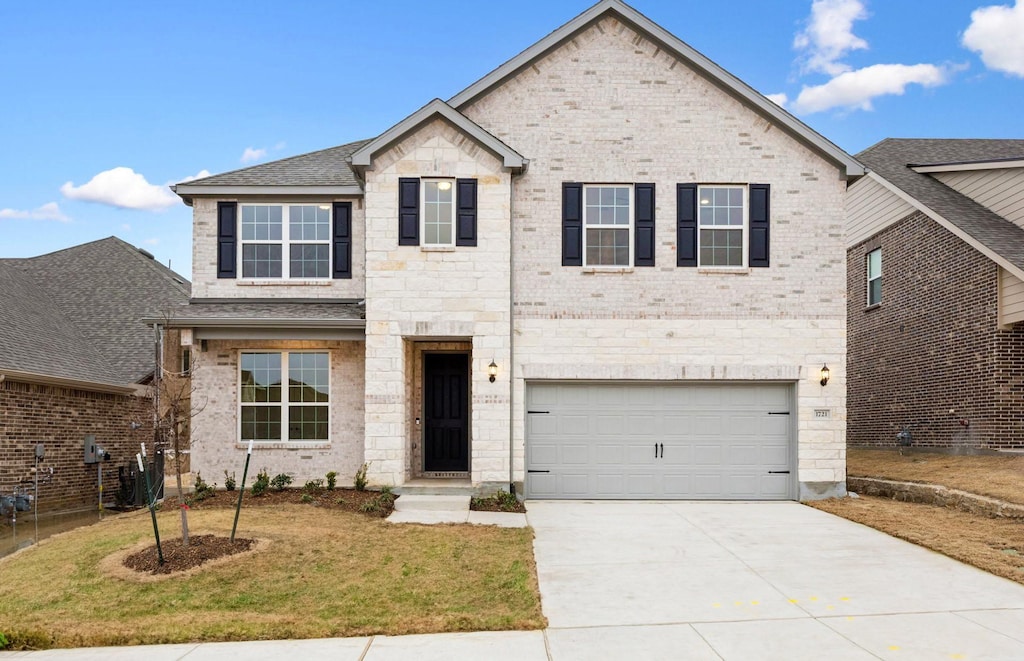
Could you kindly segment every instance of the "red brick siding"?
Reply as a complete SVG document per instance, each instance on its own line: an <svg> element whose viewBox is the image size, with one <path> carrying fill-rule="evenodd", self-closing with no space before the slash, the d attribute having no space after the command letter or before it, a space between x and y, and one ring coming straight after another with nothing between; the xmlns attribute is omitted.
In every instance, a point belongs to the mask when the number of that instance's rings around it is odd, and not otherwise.
<svg viewBox="0 0 1024 661"><path fill-rule="evenodd" d="M54 469L52 480L39 486L39 511L55 512L98 507L97 467L83 462L83 444L85 434L94 434L98 444L111 454L111 459L103 464L104 502L114 503L118 480L118 468L137 453L143 439L152 453L152 409L150 399L23 383L6 380L0 383L0 492L8 494L21 482L30 492L35 443L44 442L45 458L40 465L42 470ZM142 428L131 432L128 424L133 421L143 423Z"/></svg>
<svg viewBox="0 0 1024 661"><path fill-rule="evenodd" d="M997 265L924 215L917 212L848 251L848 444L854 446L894 446L898 430L909 424L915 446L946 447L1024 447L1024 330L1000 331L997 325ZM882 249L882 304L866 309L866 254L878 246Z"/></svg>

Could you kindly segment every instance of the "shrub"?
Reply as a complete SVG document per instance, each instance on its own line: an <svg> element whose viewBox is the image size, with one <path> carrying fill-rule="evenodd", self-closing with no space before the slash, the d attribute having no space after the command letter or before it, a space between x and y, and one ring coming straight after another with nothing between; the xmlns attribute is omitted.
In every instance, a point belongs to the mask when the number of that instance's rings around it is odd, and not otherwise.
<svg viewBox="0 0 1024 661"><path fill-rule="evenodd" d="M309 493L303 493L300 499L302 503L311 503L315 502L315 498Z"/></svg>
<svg viewBox="0 0 1024 661"><path fill-rule="evenodd" d="M5 648L9 645L9 641L8 640L5 636L4 634L0 633L0 650L4 649Z"/></svg>
<svg viewBox="0 0 1024 661"><path fill-rule="evenodd" d="M199 502L213 496L215 493L215 484L213 485L206 483L201 476L201 473L197 471L196 474L194 486L194 495L191 500L194 502Z"/></svg>
<svg viewBox="0 0 1024 661"><path fill-rule="evenodd" d="M323 490L323 479L314 479L306 482L304 486L304 490L308 493L315 493L319 492Z"/></svg>
<svg viewBox="0 0 1024 661"><path fill-rule="evenodd" d="M257 474L256 479L251 488L251 492L253 496L260 496L264 494L270 485L270 480L268 472L266 468L262 468Z"/></svg>
<svg viewBox="0 0 1024 661"><path fill-rule="evenodd" d="M376 515L383 518L389 515L394 508L395 497L389 486L383 486L379 494L372 499L364 503L360 507L360 511L364 513Z"/></svg>
<svg viewBox="0 0 1024 661"><path fill-rule="evenodd" d="M237 483L236 482L235 473L233 472L229 474L227 470L224 471L225 479L224 484L226 490L231 492L235 491Z"/></svg>
<svg viewBox="0 0 1024 661"><path fill-rule="evenodd" d="M364 462L361 467L357 471L354 478L354 486L357 491L365 491L367 486L367 473L368 465Z"/></svg>
<svg viewBox="0 0 1024 661"><path fill-rule="evenodd" d="M331 471L326 474L326 481L328 490L334 490L336 487L337 477L338 473L335 471Z"/></svg>
<svg viewBox="0 0 1024 661"><path fill-rule="evenodd" d="M284 472L275 476L269 483L278 491L283 491L288 485L292 483L292 477Z"/></svg>

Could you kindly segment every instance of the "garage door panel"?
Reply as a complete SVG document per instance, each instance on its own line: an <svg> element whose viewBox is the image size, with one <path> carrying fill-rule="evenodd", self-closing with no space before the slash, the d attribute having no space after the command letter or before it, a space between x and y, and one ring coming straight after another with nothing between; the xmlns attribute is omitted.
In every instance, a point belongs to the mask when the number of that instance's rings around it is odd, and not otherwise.
<svg viewBox="0 0 1024 661"><path fill-rule="evenodd" d="M529 411L527 426L527 469L552 471L527 474L527 496L537 498L604 498L787 499L794 492L793 474L768 475L768 471L790 471L795 462L789 406L793 387L785 384L726 383L722 384L580 383L530 384L526 386Z"/></svg>

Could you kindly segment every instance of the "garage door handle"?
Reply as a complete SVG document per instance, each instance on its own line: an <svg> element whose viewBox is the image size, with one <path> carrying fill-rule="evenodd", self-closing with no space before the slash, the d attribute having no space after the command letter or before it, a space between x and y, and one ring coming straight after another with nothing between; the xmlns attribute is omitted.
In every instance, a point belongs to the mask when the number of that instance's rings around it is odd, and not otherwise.
<svg viewBox="0 0 1024 661"><path fill-rule="evenodd" d="M768 415L790 415L790 411L781 411L777 412L775 411L772 411L768 412Z"/></svg>
<svg viewBox="0 0 1024 661"><path fill-rule="evenodd" d="M550 470L543 470L529 469L528 468L527 473L550 473Z"/></svg>
<svg viewBox="0 0 1024 661"><path fill-rule="evenodd" d="M784 471L768 471L768 474L790 474L790 470L786 470Z"/></svg>
<svg viewBox="0 0 1024 661"><path fill-rule="evenodd" d="M530 414L549 414L550 412L551 411L528 410L527 413Z"/></svg>

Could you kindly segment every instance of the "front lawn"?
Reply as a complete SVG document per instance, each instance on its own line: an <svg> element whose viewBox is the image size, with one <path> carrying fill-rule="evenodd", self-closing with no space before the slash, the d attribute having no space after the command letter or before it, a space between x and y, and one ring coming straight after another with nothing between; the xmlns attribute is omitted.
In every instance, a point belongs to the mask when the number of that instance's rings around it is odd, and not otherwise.
<svg viewBox="0 0 1024 661"><path fill-rule="evenodd" d="M237 640L302 638L460 631L529 629L544 628L532 549L532 530L462 525L433 526L397 525L358 514L303 505L243 509L237 536L270 541L261 550L185 575L144 582L119 578L101 565L113 553L152 541L151 521L146 511L109 518L101 523L59 535L0 562L0 629L14 649ZM229 509L193 509L189 516L191 534L230 534L233 512ZM180 543L179 515L167 510L158 516L163 544Z"/></svg>

